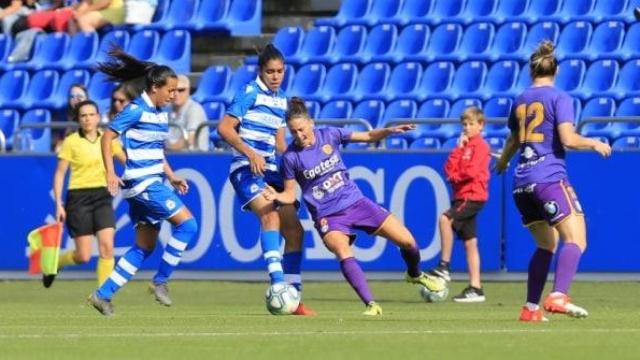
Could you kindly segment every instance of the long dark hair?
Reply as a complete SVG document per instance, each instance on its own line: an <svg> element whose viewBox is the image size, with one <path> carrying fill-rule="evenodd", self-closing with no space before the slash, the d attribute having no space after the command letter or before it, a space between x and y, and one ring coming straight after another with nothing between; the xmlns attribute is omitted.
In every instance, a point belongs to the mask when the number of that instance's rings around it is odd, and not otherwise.
<svg viewBox="0 0 640 360"><path fill-rule="evenodd" d="M293 96L288 103L288 109L286 115L286 122L290 122L292 119L302 117L310 119L310 117L304 101L302 98Z"/></svg>
<svg viewBox="0 0 640 360"><path fill-rule="evenodd" d="M141 90L145 90L149 91L153 86L160 87L164 86L167 82L168 78L178 78L174 70L167 66L140 60L127 53L122 49L114 46L110 49L109 54L111 58L108 62L99 63L95 69L107 75L109 80L120 82L129 82Z"/></svg>

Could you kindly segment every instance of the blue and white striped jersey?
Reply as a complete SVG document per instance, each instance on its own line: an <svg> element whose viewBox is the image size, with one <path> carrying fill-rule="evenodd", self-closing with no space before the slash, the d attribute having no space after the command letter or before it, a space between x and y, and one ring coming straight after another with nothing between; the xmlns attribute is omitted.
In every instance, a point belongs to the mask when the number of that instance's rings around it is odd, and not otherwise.
<svg viewBox="0 0 640 360"><path fill-rule="evenodd" d="M287 98L283 90L271 91L257 76L256 80L250 82L237 92L232 103L226 113L240 120L239 135L242 140L258 154L265 158L267 170L277 171L276 154L276 144L275 135L279 129L285 127L285 115L287 108ZM246 156L233 149L233 157L230 169L230 173L244 166L248 166L250 162Z"/></svg>
<svg viewBox="0 0 640 360"><path fill-rule="evenodd" d="M151 184L157 181L162 181L164 177L164 143L168 136L168 113L156 107L144 91L141 96L132 101L128 106L113 119L109 126L113 131L119 134L127 157L124 173L122 179L124 183L123 189L123 197L128 198L133 197L142 192Z"/></svg>

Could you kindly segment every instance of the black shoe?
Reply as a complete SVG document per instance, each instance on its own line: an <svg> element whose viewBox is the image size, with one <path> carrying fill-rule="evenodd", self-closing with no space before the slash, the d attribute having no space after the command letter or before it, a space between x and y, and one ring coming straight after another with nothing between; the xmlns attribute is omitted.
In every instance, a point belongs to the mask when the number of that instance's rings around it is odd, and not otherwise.
<svg viewBox="0 0 640 360"><path fill-rule="evenodd" d="M429 275L435 276L440 278L446 281L446 282L450 282L451 280L449 269L448 267L443 267L445 266L438 265L437 267L429 271L428 272Z"/></svg>
<svg viewBox="0 0 640 360"><path fill-rule="evenodd" d="M42 282L44 287L47 288L51 287L52 283L54 282L56 275L54 274L51 275L47 275L43 274L42 277Z"/></svg>
<svg viewBox="0 0 640 360"><path fill-rule="evenodd" d="M458 296L453 297L453 302L468 303L484 302L486 299L483 290L480 288L476 288L471 286L467 286Z"/></svg>
<svg viewBox="0 0 640 360"><path fill-rule="evenodd" d="M639 21L640 21L640 7L636 7L633 12L636 20Z"/></svg>

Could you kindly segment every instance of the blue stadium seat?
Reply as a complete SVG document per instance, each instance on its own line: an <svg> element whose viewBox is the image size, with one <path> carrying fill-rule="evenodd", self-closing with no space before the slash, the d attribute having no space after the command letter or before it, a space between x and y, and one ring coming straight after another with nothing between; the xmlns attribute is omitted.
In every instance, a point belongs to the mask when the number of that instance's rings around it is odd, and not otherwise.
<svg viewBox="0 0 640 360"><path fill-rule="evenodd" d="M201 33L205 33L228 32L228 19L231 2L233 0L201 0L199 6L194 11L193 20L188 25L189 29Z"/></svg>
<svg viewBox="0 0 640 360"><path fill-rule="evenodd" d="M276 33L272 41L273 45L279 50L280 50L287 62L289 58L293 56L301 49L305 33L303 28L299 26L293 27L281 27ZM258 60L258 56L250 56L245 58L245 64L257 64Z"/></svg>
<svg viewBox="0 0 640 360"><path fill-rule="evenodd" d="M22 130L31 132L32 139L31 144L33 152L51 152L51 128L46 128L44 129L28 129ZM41 123L46 124L51 123L51 113L45 109L33 109L24 113L20 122L21 124L34 123Z"/></svg>
<svg viewBox="0 0 640 360"><path fill-rule="evenodd" d="M611 123L610 132L612 138L616 138L622 136L640 136L640 124L637 120L633 122ZM618 106L615 116L618 117L629 117L629 116L637 118L640 114L640 97L631 97L623 100Z"/></svg>
<svg viewBox="0 0 640 360"><path fill-rule="evenodd" d="M403 61L422 61L425 59L427 46L431 35L430 28L424 24L413 24L405 27L401 32L396 41L395 47L388 53L383 55L374 56L373 61L384 61L397 63Z"/></svg>
<svg viewBox="0 0 640 360"><path fill-rule="evenodd" d="M108 80L107 76L100 72L96 72L92 76L87 88L89 98L97 103L101 113L105 113L109 109L111 96L112 92L116 88L117 84L112 81Z"/></svg>
<svg viewBox="0 0 640 360"><path fill-rule="evenodd" d="M404 98L413 93L420 81L422 73L422 66L416 62L405 62L397 65L393 70L390 77L389 82L384 92L378 96L386 101L391 101L395 99Z"/></svg>
<svg viewBox="0 0 640 360"><path fill-rule="evenodd" d="M403 150L408 148L408 144L407 139L396 136L390 136L392 137L388 137L384 140L385 148L388 149Z"/></svg>
<svg viewBox="0 0 640 360"><path fill-rule="evenodd" d="M485 138L485 140L489 145L491 150L501 150L504 146L505 142L505 138L501 137L489 137Z"/></svg>
<svg viewBox="0 0 640 360"><path fill-rule="evenodd" d="M446 138L442 142L441 149L450 150L451 150L458 146L458 144L459 136L454 136Z"/></svg>
<svg viewBox="0 0 640 360"><path fill-rule="evenodd" d="M475 23L468 26L464 33L458 50L453 53L438 56L438 59L461 62L469 60L473 60L486 59L490 57L489 51L488 51L493 41L495 29L492 23Z"/></svg>
<svg viewBox="0 0 640 360"><path fill-rule="evenodd" d="M566 58L564 57L575 58L579 57L582 58L586 58L585 51L590 41L593 30L591 23L583 21L576 21L566 25L562 31L559 38L557 48L557 56L559 60Z"/></svg>
<svg viewBox="0 0 640 360"><path fill-rule="evenodd" d="M384 91L388 83L391 71L390 66L386 63L372 63L367 65L360 71L355 88L351 91L347 93L337 94L332 97L334 99L345 99L354 102L358 102L365 99L378 99L384 97Z"/></svg>
<svg viewBox="0 0 640 360"><path fill-rule="evenodd" d="M456 71L452 84L449 90L441 95L452 100L465 96L481 96L480 91L485 82L487 71L487 67L485 63L480 61L468 61L460 65Z"/></svg>
<svg viewBox="0 0 640 360"><path fill-rule="evenodd" d="M502 0L498 0L498 4L495 13L489 16L495 24L502 24L507 21L513 21L513 19L522 18L526 13L529 6L529 0L514 1ZM481 21L485 21L483 18Z"/></svg>
<svg viewBox="0 0 640 360"><path fill-rule="evenodd" d="M363 151L368 149L372 146L368 143L358 142L349 142L351 143L347 143L344 148L350 150L363 150Z"/></svg>
<svg viewBox="0 0 640 360"><path fill-rule="evenodd" d="M191 72L191 36L189 32L184 30L172 30L167 32L163 35L156 55L153 60L157 63L169 66L178 74Z"/></svg>
<svg viewBox="0 0 640 360"><path fill-rule="evenodd" d="M620 61L624 61L628 60L632 58L636 58L640 52L640 21L639 23L635 23L629 26L627 30L622 44L620 48L616 51L607 55L609 57Z"/></svg>
<svg viewBox="0 0 640 360"><path fill-rule="evenodd" d="M486 82L481 90L482 97L486 99L492 96L511 93L518 77L519 71L519 66L516 61L508 60L498 61L492 65L487 74Z"/></svg>
<svg viewBox="0 0 640 360"><path fill-rule="evenodd" d="M206 102L202 104L206 114L207 120L212 121L216 121L222 119L225 113L225 107L224 103L212 101L213 102Z"/></svg>
<svg viewBox="0 0 640 360"><path fill-rule="evenodd" d="M430 62L445 56L456 53L462 38L463 30L462 26L460 24L446 23L437 27L432 33L427 49L425 53L427 56L426 60Z"/></svg>
<svg viewBox="0 0 640 360"><path fill-rule="evenodd" d="M48 34L38 34L33 46L33 54L30 60L11 64L5 67L7 70L12 69L25 69L35 71L45 68L50 64L58 63L63 57L68 48L70 39L68 34L59 32L55 32Z"/></svg>
<svg viewBox="0 0 640 360"><path fill-rule="evenodd" d="M532 81L528 67L528 65L524 65L519 74L515 84L511 91L508 93L502 95L513 97L520 95L525 89L531 86Z"/></svg>
<svg viewBox="0 0 640 360"><path fill-rule="evenodd" d="M613 87L618 78L619 66L616 61L607 59L605 60L600 60L592 63L587 70L584 81L581 87L575 91L569 93L583 100L596 96L610 96L614 95Z"/></svg>
<svg viewBox="0 0 640 360"><path fill-rule="evenodd" d="M614 115L616 105L614 99L607 97L596 97L587 101L582 111L580 123L586 119L597 117L610 117ZM583 135L591 137L596 136L609 136L610 130L607 128L611 125L608 123L587 123L581 128L580 133Z"/></svg>
<svg viewBox="0 0 640 360"><path fill-rule="evenodd" d="M160 36L158 32L154 30L143 30L134 34L132 37L128 47L128 53L140 60L147 61L151 61L156 56L160 41Z"/></svg>
<svg viewBox="0 0 640 360"><path fill-rule="evenodd" d="M504 54L499 58L504 59L510 59L522 61L528 61L531 54L537 47L540 42L544 40L549 40L556 44L560 30L559 25L554 22L541 22L534 25L528 30L524 46L522 46L518 52Z"/></svg>
<svg viewBox="0 0 640 360"><path fill-rule="evenodd" d="M460 21L465 24L469 24L473 22L493 22L493 15L497 9L497 5L500 0L471 0L467 2L465 8L455 21Z"/></svg>
<svg viewBox="0 0 640 360"><path fill-rule="evenodd" d="M11 70L4 73L0 78L0 96L0 103L3 107L14 108L19 107L20 104L28 86L30 75L24 70Z"/></svg>
<svg viewBox="0 0 640 360"><path fill-rule="evenodd" d="M93 62L98 50L99 40L97 32L80 32L71 37L71 38L69 47L62 58L57 62L47 64L45 67L66 70L78 67L77 64L90 63L94 63Z"/></svg>
<svg viewBox="0 0 640 360"><path fill-rule="evenodd" d="M231 71L229 67L225 65L214 65L207 68L204 72L201 77L196 91L192 94L192 98L196 101L202 103L212 100L216 98L223 102L222 98L229 83L231 76Z"/></svg>
<svg viewBox="0 0 640 360"><path fill-rule="evenodd" d="M358 73L358 70L354 63L343 63L335 65L329 69L323 85L316 95L311 96L307 96L304 98L311 100L316 100L325 103L334 98L334 96L338 96L350 93L355 86Z"/></svg>
<svg viewBox="0 0 640 360"><path fill-rule="evenodd" d="M628 21L632 15L632 11L633 7L629 7L629 0L618 0L614 1L606 0L597 0L593 11L589 14L583 15L587 20L596 23L604 21Z"/></svg>
<svg viewBox="0 0 640 360"><path fill-rule="evenodd" d="M321 57L327 55L332 48L336 36L334 28L329 26L319 26L310 29L306 35L299 51L294 55L287 58L286 61L292 64L306 64L311 61L312 58Z"/></svg>
<svg viewBox="0 0 640 360"><path fill-rule="evenodd" d="M619 101L625 97L636 96L640 96L640 59L634 59L627 62L622 68L619 74L617 83L614 90L614 95Z"/></svg>
<svg viewBox="0 0 640 360"><path fill-rule="evenodd" d="M446 93L451 85L455 71L453 63L449 62L433 62L425 69L418 87L411 93L405 97L418 101L423 101L429 97L437 96L441 96L441 94Z"/></svg>
<svg viewBox="0 0 640 360"><path fill-rule="evenodd" d="M46 99L41 100L38 105L40 107L55 110L61 109L66 106L68 98L69 90L74 84L80 84L85 87L88 85L90 78L90 74L87 70L79 69L68 71L62 75L52 96Z"/></svg>
<svg viewBox="0 0 640 360"><path fill-rule="evenodd" d="M0 32L0 64L4 64L6 61L13 47L13 38L9 35Z"/></svg>
<svg viewBox="0 0 640 360"><path fill-rule="evenodd" d="M610 21L601 24L595 29L588 47L585 52L585 57L592 61L597 59L608 58L612 58L612 55L617 54L622 45L625 34L625 26L622 22Z"/></svg>
<svg viewBox="0 0 640 360"><path fill-rule="evenodd" d="M374 100L366 100L357 104L352 114L351 119L363 119L367 121L375 129L381 121L383 115L385 110L385 106L382 101ZM347 125L347 127L355 131L368 131L363 126L359 125Z"/></svg>
<svg viewBox="0 0 640 360"><path fill-rule="evenodd" d="M5 137L6 145L6 149L13 149L13 141L14 133L18 126L19 120L19 114L17 110L11 109L0 109L0 130Z"/></svg>
<svg viewBox="0 0 640 360"><path fill-rule="evenodd" d="M456 21L462 13L466 5L467 0L436 0L433 8L431 12L428 16L423 19L423 22L427 22L431 25L438 25L445 22L449 22Z"/></svg>
<svg viewBox="0 0 640 360"><path fill-rule="evenodd" d="M531 24L541 21L550 21L546 19L552 19L559 11L563 0L530 0L530 3L526 13L519 17L512 20L517 21L522 21L527 22Z"/></svg>
<svg viewBox="0 0 640 360"><path fill-rule="evenodd" d="M349 101L337 100L328 102L323 106L318 117L320 119L344 119L352 117L353 107Z"/></svg>
<svg viewBox="0 0 640 360"><path fill-rule="evenodd" d="M507 118L509 117L513 101L510 97L494 97L485 102L483 111L486 119ZM507 124L491 124L487 123L484 127L484 131L487 136L506 138L510 133Z"/></svg>
<svg viewBox="0 0 640 360"><path fill-rule="evenodd" d="M559 11L554 15L545 18L545 20L555 21L564 24L568 23L572 21L581 20L592 21L587 17L594 12L595 0L563 0Z"/></svg>
<svg viewBox="0 0 640 360"><path fill-rule="evenodd" d="M400 26L404 26L408 24L419 23L424 22L424 20L431 13L434 4L436 0L404 0L398 14L393 19L389 19L389 22Z"/></svg>
<svg viewBox="0 0 640 360"><path fill-rule="evenodd" d="M40 103L52 97L58 85L59 78L59 74L54 70L45 69L37 72L31 76L27 90L23 97L20 98L20 101L15 103L15 107L22 110L26 110L35 107L41 107Z"/></svg>
<svg viewBox="0 0 640 360"><path fill-rule="evenodd" d="M98 50L94 59L90 60L77 64L76 64L75 68L81 68L90 69L94 67L96 63L102 62L106 62L108 59L108 52L111 48L113 44L123 49L127 49L129 45L130 41L130 36L128 32L124 30L114 30L107 33L102 36Z"/></svg>
<svg viewBox="0 0 640 360"><path fill-rule="evenodd" d="M367 64L378 59L389 54L393 49L397 40L398 34L397 28L393 25L389 24L381 24L372 28L367 37L363 49L359 53L341 58L340 61L356 62L363 64Z"/></svg>
<svg viewBox="0 0 640 360"><path fill-rule="evenodd" d="M439 149L441 146L440 140L436 138L432 137L420 137L411 143L409 148L412 149Z"/></svg>
<svg viewBox="0 0 640 360"><path fill-rule="evenodd" d="M300 96L305 98L316 95L324 83L326 75L326 69L324 65L320 64L308 64L300 67L294 79L292 87L286 93L291 96Z"/></svg>
<svg viewBox="0 0 640 360"><path fill-rule="evenodd" d="M319 103L315 101L305 101L305 105L309 114L309 116L313 119L317 118L320 112L320 107L321 109L320 103Z"/></svg>
<svg viewBox="0 0 640 360"><path fill-rule="evenodd" d="M473 106L482 109L482 103L479 99L471 98L462 99L458 100L452 104L449 112L447 116L448 118L452 118L457 119L461 116L465 109Z"/></svg>
<svg viewBox="0 0 640 360"><path fill-rule="evenodd" d="M160 22L164 21L166 14L168 13L171 0L159 0L155 10L150 24L143 24L139 24L131 25L132 31L138 31L149 28L149 25L153 23L153 26L157 26Z"/></svg>
<svg viewBox="0 0 640 360"><path fill-rule="evenodd" d="M509 22L503 24L497 31L488 54L478 58L481 59L495 61L502 58L503 54L510 54L519 52L523 45L527 34L527 28L525 24L521 22Z"/></svg>
<svg viewBox="0 0 640 360"><path fill-rule="evenodd" d="M239 90L250 81L256 79L257 75L257 67L254 65L243 65L239 66L231 76L229 83L224 93L217 97L213 97L212 100L224 102L226 105L230 105L237 91Z"/></svg>
<svg viewBox="0 0 640 360"><path fill-rule="evenodd" d="M199 0L182 0L178 1L171 1L168 9L161 20L144 26L144 30L161 30L166 31L176 29L189 29L193 23L194 17L199 5Z"/></svg>
<svg viewBox="0 0 640 360"><path fill-rule="evenodd" d="M342 27L348 24L349 22L364 18L368 15L372 5L373 0L343 0L341 4L339 12L333 17L315 19L315 26L325 26Z"/></svg>
<svg viewBox="0 0 640 360"><path fill-rule="evenodd" d="M575 59L567 59L559 62L559 72L556 77L555 86L560 89L569 92L578 90L582 85L585 75L587 67L583 60Z"/></svg>
<svg viewBox="0 0 640 360"><path fill-rule="evenodd" d="M262 0L244 1L232 0L230 6L228 15L224 20L228 33L233 36L253 36L261 34L262 20Z"/></svg>
<svg viewBox="0 0 640 360"><path fill-rule="evenodd" d="M430 99L422 103L416 115L416 119L430 120L431 119L442 119L446 118L450 109L450 103L445 99L441 99ZM426 123L416 123L417 127L414 131L406 133L406 137L416 138L431 135L433 131L439 127L439 125Z"/></svg>
<svg viewBox="0 0 640 360"><path fill-rule="evenodd" d="M617 139L613 142L612 147L614 150L618 150L639 149L640 147L640 137L634 136L625 136Z"/></svg>
<svg viewBox="0 0 640 360"><path fill-rule="evenodd" d="M417 106L415 102L410 100L397 100L390 103L387 107L385 111L381 122L379 127L385 127L390 120L399 119L404 119L415 118L417 111Z"/></svg>
<svg viewBox="0 0 640 360"><path fill-rule="evenodd" d="M284 76L282 81L280 85L280 89L286 92L288 92L290 88L291 88L295 77L296 77L296 73L295 69L292 65L286 64L284 66Z"/></svg>
<svg viewBox="0 0 640 360"><path fill-rule="evenodd" d="M348 25L357 24L372 27L382 23L387 23L399 13L403 0L373 0L370 10L365 16L346 21Z"/></svg>
<svg viewBox="0 0 640 360"><path fill-rule="evenodd" d="M351 25L342 29L338 34L335 40L335 44L329 53L323 56L315 56L311 58L311 62L320 62L328 64L336 64L344 59L357 54L364 48L365 40L367 36L367 30L364 26L358 25Z"/></svg>

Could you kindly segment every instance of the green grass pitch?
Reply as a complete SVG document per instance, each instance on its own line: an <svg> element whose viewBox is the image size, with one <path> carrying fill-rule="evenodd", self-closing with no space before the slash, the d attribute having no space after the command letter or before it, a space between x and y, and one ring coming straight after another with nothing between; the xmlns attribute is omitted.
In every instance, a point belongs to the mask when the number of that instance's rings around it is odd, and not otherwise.
<svg viewBox="0 0 640 360"><path fill-rule="evenodd" d="M174 305L168 308L157 305L147 291L145 282L135 281L127 285L114 299L116 315L106 320L83 301L95 285L89 281L57 281L51 289L44 290L38 281L1 281L0 286L0 359L170 359L179 360L202 359L324 359L402 359L594 359L640 359L640 284L619 282L607 283L578 282L573 285L572 293L577 303L590 311L590 318L578 320L558 315L551 316L548 323L521 323L517 320L526 285L522 283L486 283L487 302L480 304L458 304L451 302L429 304L422 302L416 288L403 282L371 282L371 288L384 310L383 317L371 318L360 315L364 308L346 282L310 282L305 285L304 301L320 313L314 318L268 315L263 300L266 283L204 281L174 281L170 286ZM466 284L452 283L451 294L459 292Z"/></svg>

